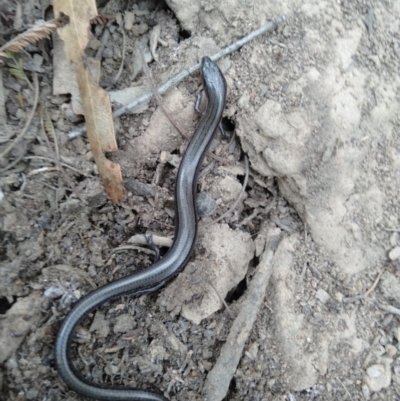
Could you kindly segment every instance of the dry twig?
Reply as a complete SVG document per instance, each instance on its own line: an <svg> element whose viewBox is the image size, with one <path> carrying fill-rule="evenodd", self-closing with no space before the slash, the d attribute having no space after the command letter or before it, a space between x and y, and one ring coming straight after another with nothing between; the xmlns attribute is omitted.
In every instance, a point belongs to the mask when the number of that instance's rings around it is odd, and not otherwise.
<svg viewBox="0 0 400 401"><path fill-rule="evenodd" d="M225 300L221 295L220 293L214 285L211 280L208 280L209 285L211 286L217 295L221 302L224 306L228 312L229 315L233 320L234 316L232 312Z"/></svg>
<svg viewBox="0 0 400 401"><path fill-rule="evenodd" d="M240 360L245 345L265 296L266 291L272 271L274 255L282 238L279 229L269 227L267 235L268 239L265 250L248 289L246 298L242 305L239 313L233 324L227 339L221 350L218 360L208 375L203 390L204 399L207 401L220 401L225 397L234 373Z"/></svg>
<svg viewBox="0 0 400 401"><path fill-rule="evenodd" d="M66 163L60 162L61 166L65 167L75 172L80 175L87 177L89 175L84 172L75 168L76 167L70 166L70 165ZM28 156L24 157L24 160L37 159L48 160L46 161L54 162L54 159L49 157L40 156L36 156Z"/></svg>
<svg viewBox="0 0 400 401"><path fill-rule="evenodd" d="M169 237L165 237L156 235L152 235L152 241L155 246L160 247L171 247L173 242L173 239ZM140 245L148 245L148 242L145 235L141 234L137 234L137 235L132 236L127 242L131 244Z"/></svg>
<svg viewBox="0 0 400 401"><path fill-rule="evenodd" d="M390 305L378 304L379 307L383 310L390 313L400 316L400 309L394 307Z"/></svg>
<svg viewBox="0 0 400 401"><path fill-rule="evenodd" d="M273 30L279 25L286 21L286 16L280 16L275 18L270 22L257 30L253 31L248 35L228 46L219 52L210 57L212 61L216 61L240 48L245 44L259 36L265 33ZM176 85L185 78L199 69L201 65L200 63L185 69L156 89L159 94L164 94L172 87ZM153 93L147 93L129 104L113 112L113 117L116 118L149 101L154 96ZM82 127L69 133L67 138L71 139L76 138L86 132L86 127Z"/></svg>

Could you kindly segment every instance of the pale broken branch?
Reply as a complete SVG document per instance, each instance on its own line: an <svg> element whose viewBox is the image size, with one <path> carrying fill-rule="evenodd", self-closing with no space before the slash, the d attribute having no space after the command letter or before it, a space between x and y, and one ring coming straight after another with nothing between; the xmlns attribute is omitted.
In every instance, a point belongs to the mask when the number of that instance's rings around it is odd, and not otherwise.
<svg viewBox="0 0 400 401"><path fill-rule="evenodd" d="M248 289L246 298L242 305L238 315L233 324L227 339L214 366L208 375L203 390L203 396L206 401L221 401L226 396L230 383L235 372L243 352L244 347L256 319L259 310L263 302L272 271L275 252L282 239L282 236L279 229L270 227L267 232L268 239L266 245L265 251L253 277Z"/></svg>
<svg viewBox="0 0 400 401"><path fill-rule="evenodd" d="M120 165L112 162L105 157L105 152L112 152L118 150L115 136L112 116L111 105L108 93L99 87L98 78L92 76L90 66L100 62L85 55L85 49L91 36L90 29L90 20L98 15L95 0L54 0L55 15L68 15L70 19L69 24L59 29L58 33L64 43L64 49L68 59L76 65L76 77L82 103L83 111L88 131L88 137L93 155L105 190L112 202L116 203L124 197Z"/></svg>

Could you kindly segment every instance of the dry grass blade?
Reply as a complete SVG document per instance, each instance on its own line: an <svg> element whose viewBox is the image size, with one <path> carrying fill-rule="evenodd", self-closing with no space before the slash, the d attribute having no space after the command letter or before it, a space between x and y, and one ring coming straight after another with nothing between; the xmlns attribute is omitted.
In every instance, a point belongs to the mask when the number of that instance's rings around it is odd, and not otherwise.
<svg viewBox="0 0 400 401"><path fill-rule="evenodd" d="M26 76L23 70L23 59L21 58L15 58L13 54L11 52L7 51L6 53L8 58L11 60L7 62L7 66L11 75L18 79L22 80L26 80Z"/></svg>
<svg viewBox="0 0 400 401"><path fill-rule="evenodd" d="M0 47L0 56L7 57L6 51L14 52L16 53L21 51L28 45L36 42L42 39L49 37L49 35L59 27L64 25L69 22L69 18L65 16L61 16L60 18L54 19L50 21L40 23L36 25L24 32L18 35L14 38Z"/></svg>
<svg viewBox="0 0 400 401"><path fill-rule="evenodd" d="M31 83L27 77L23 69L23 60L24 59L20 58L17 59L13 53L9 51L6 51L6 54L10 61L6 62L9 69L10 74L14 76L15 78L26 81L32 90L34 90L34 89ZM23 103L20 99L20 105L22 106Z"/></svg>
<svg viewBox="0 0 400 401"><path fill-rule="evenodd" d="M50 117L45 107L43 105L41 108L41 116L43 124L44 131L45 133L54 143L55 152L57 160L59 160L59 150L58 143L54 127Z"/></svg>

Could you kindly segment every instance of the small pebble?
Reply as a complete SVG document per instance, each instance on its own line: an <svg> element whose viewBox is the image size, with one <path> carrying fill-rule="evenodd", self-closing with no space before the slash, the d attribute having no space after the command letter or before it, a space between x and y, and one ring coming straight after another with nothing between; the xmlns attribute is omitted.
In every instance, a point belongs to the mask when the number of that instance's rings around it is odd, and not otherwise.
<svg viewBox="0 0 400 401"><path fill-rule="evenodd" d="M95 266L94 265L90 265L88 269L88 272L91 277L95 277L97 275L97 271Z"/></svg>
<svg viewBox="0 0 400 401"><path fill-rule="evenodd" d="M396 355L397 351L397 348L391 344L388 344L386 347L386 353L390 358Z"/></svg>
<svg viewBox="0 0 400 401"><path fill-rule="evenodd" d="M64 290L62 288L56 287L49 287L51 288L47 288L44 292L44 296L47 298L54 299L56 299L60 297L64 294Z"/></svg>
<svg viewBox="0 0 400 401"><path fill-rule="evenodd" d="M367 369L367 373L370 378L376 378L384 374L384 367L381 365L373 365L368 368Z"/></svg>
<svg viewBox="0 0 400 401"><path fill-rule="evenodd" d="M368 386L370 390L374 392L378 392L384 388L390 387L391 379L391 371L390 366L387 362L386 366L378 364L373 365L367 368L366 373L364 377L364 381Z"/></svg>
<svg viewBox="0 0 400 401"><path fill-rule="evenodd" d="M393 328L393 334L396 339L398 342L399 344L400 342L400 326L396 326L398 327Z"/></svg>
<svg viewBox="0 0 400 401"><path fill-rule="evenodd" d="M106 366L105 370L107 374L112 375L116 375L119 371L119 367L114 365L109 365L107 366Z"/></svg>
<svg viewBox="0 0 400 401"><path fill-rule="evenodd" d="M366 400L370 399L371 394L368 385L364 384L362 387L362 391L363 395Z"/></svg>
<svg viewBox="0 0 400 401"><path fill-rule="evenodd" d="M107 59L108 58L112 58L113 56L113 52L112 48L108 47L104 49L102 53L102 57Z"/></svg>
<svg viewBox="0 0 400 401"><path fill-rule="evenodd" d="M250 101L250 97L248 93L246 91L239 99L237 103L238 107L242 109L246 109L249 107Z"/></svg>
<svg viewBox="0 0 400 401"><path fill-rule="evenodd" d="M398 232L394 232L390 237L390 244L392 247L396 247L400 242L400 234Z"/></svg>
<svg viewBox="0 0 400 401"><path fill-rule="evenodd" d="M386 352L385 348L381 345L380 346L379 344L374 347L373 352L376 356L381 356L385 354Z"/></svg>
<svg viewBox="0 0 400 401"><path fill-rule="evenodd" d="M258 343L254 342L249 346L248 353L251 354L252 358L249 359L256 359L258 354L258 350L259 346Z"/></svg>
<svg viewBox="0 0 400 401"><path fill-rule="evenodd" d="M315 295L318 300L324 304L326 304L330 298L330 296L326 291L322 289L318 289Z"/></svg>
<svg viewBox="0 0 400 401"><path fill-rule="evenodd" d="M209 216L210 215L215 211L216 207L216 203L209 193L205 192L202 192L197 195L196 200L196 204L199 217Z"/></svg>
<svg viewBox="0 0 400 401"><path fill-rule="evenodd" d="M396 246L390 251L388 255L389 259L393 261L399 259L400 257L400 246Z"/></svg>

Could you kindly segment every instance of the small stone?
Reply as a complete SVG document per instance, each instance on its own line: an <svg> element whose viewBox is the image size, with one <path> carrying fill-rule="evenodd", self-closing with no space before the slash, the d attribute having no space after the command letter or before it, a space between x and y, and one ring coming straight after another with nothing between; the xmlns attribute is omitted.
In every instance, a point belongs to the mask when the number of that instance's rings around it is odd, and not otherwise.
<svg viewBox="0 0 400 401"><path fill-rule="evenodd" d="M249 346L248 353L251 354L252 358L249 359L256 359L258 354L258 350L259 346L258 343L254 342Z"/></svg>
<svg viewBox="0 0 400 401"><path fill-rule="evenodd" d="M391 323L393 319L393 315L392 314L388 314L384 319L382 322L382 326L386 327Z"/></svg>
<svg viewBox="0 0 400 401"><path fill-rule="evenodd" d="M47 298L54 299L56 299L60 297L64 294L64 290L62 288L56 287L49 287L51 288L47 288L44 292L44 296Z"/></svg>
<svg viewBox="0 0 400 401"><path fill-rule="evenodd" d="M242 109L246 109L249 107L250 101L250 96L246 91L239 99L237 103L238 107Z"/></svg>
<svg viewBox="0 0 400 401"><path fill-rule="evenodd" d="M399 259L400 257L400 246L396 246L390 251L388 255L389 259L393 261Z"/></svg>
<svg viewBox="0 0 400 401"><path fill-rule="evenodd" d="M287 25L283 28L282 33L285 38L291 37L290 36L290 29L288 25Z"/></svg>
<svg viewBox="0 0 400 401"><path fill-rule="evenodd" d="M116 318L116 322L113 329L114 333L125 333L130 330L134 329L137 325L134 318L130 315L126 314L122 315L121 315Z"/></svg>
<svg viewBox="0 0 400 401"><path fill-rule="evenodd" d="M398 327L393 328L393 334L397 341L400 343L400 326L396 326Z"/></svg>
<svg viewBox="0 0 400 401"><path fill-rule="evenodd" d="M386 351L384 347L383 346L378 344L374 347L373 352L376 356L382 356L384 355Z"/></svg>
<svg viewBox="0 0 400 401"><path fill-rule="evenodd" d="M216 203L215 201L209 193L205 192L202 192L197 195L196 200L196 205L199 217L209 216L210 215L215 211L216 207Z"/></svg>
<svg viewBox="0 0 400 401"><path fill-rule="evenodd" d="M38 399L39 391L36 389L29 389L26 395L26 399L29 400L33 400Z"/></svg>
<svg viewBox="0 0 400 401"><path fill-rule="evenodd" d="M139 23L141 24L133 25L131 32L132 30L133 35L137 37L142 35L147 32L149 28L147 24L145 23Z"/></svg>
<svg viewBox="0 0 400 401"><path fill-rule="evenodd" d="M124 17L125 23L125 30L131 30L133 27L134 22L135 24L135 16L134 12L130 11L125 11Z"/></svg>
<svg viewBox="0 0 400 401"><path fill-rule="evenodd" d="M119 371L119 367L114 365L109 364L111 365L106 366L104 370L105 370L105 372L109 375L116 375Z"/></svg>
<svg viewBox="0 0 400 401"><path fill-rule="evenodd" d="M370 390L374 392L378 392L384 388L390 387L391 379L391 372L389 364L383 365L377 364L371 366L367 368L366 373L364 377L364 381L368 386Z"/></svg>
<svg viewBox="0 0 400 401"><path fill-rule="evenodd" d="M315 295L316 297L321 303L326 304L330 298L330 296L326 291L322 289L318 289Z"/></svg>
<svg viewBox="0 0 400 401"><path fill-rule="evenodd" d="M88 272L91 277L93 277L97 276L97 271L95 266L94 265L90 265L88 269Z"/></svg>
<svg viewBox="0 0 400 401"><path fill-rule="evenodd" d="M376 378L384 374L384 367L381 365L373 365L368 368L367 369L367 373L370 378Z"/></svg>
<svg viewBox="0 0 400 401"><path fill-rule="evenodd" d="M92 37L89 41L87 47L93 50L98 50L98 49L100 46L100 42L96 37Z"/></svg>
<svg viewBox="0 0 400 401"><path fill-rule="evenodd" d="M362 391L363 395L366 400L370 399L370 390L368 386L369 385L364 384L362 387Z"/></svg>
<svg viewBox="0 0 400 401"><path fill-rule="evenodd" d="M396 247L400 242L400 234L397 232L393 232L391 236L390 237L390 244L392 247Z"/></svg>
<svg viewBox="0 0 400 401"><path fill-rule="evenodd" d="M107 59L108 58L112 58L113 56L113 52L112 48L108 47L104 49L102 53L102 57Z"/></svg>
<svg viewBox="0 0 400 401"><path fill-rule="evenodd" d="M386 352L387 356L391 357L390 358L396 355L397 351L397 348L391 344L388 344L386 347Z"/></svg>

